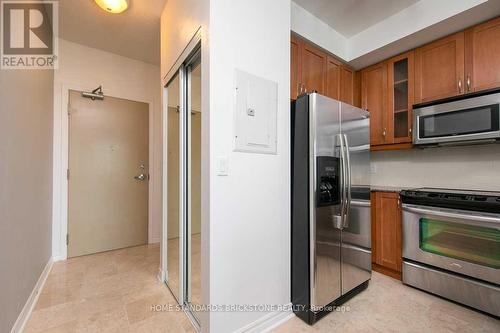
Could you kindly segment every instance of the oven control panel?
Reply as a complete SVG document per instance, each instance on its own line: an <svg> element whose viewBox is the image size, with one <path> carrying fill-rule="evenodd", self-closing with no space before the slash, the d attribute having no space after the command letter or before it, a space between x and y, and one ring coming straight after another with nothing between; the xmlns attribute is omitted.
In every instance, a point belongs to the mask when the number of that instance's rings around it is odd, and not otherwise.
<svg viewBox="0 0 500 333"><path fill-rule="evenodd" d="M463 190L428 189L415 189L413 190L405 190L401 191L401 199L403 203L419 205L440 207L447 208L494 213L500 213L500 193L494 192L469 191Z"/></svg>

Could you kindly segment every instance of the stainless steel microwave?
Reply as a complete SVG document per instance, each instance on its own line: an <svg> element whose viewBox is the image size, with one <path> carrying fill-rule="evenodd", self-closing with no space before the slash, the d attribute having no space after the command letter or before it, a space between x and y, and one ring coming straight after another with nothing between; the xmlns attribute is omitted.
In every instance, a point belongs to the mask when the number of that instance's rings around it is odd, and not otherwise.
<svg viewBox="0 0 500 333"><path fill-rule="evenodd" d="M413 109L413 143L416 145L442 145L468 143L477 143L493 141L500 139L500 129L499 125L500 111L500 93L496 93L474 97L429 106L417 107Z"/></svg>

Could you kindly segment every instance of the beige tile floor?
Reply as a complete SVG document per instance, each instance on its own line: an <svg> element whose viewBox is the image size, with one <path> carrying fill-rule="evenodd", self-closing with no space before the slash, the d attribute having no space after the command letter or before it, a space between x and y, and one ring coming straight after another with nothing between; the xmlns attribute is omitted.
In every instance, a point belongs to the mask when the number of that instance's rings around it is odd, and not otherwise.
<svg viewBox="0 0 500 333"><path fill-rule="evenodd" d="M160 257L159 245L147 245L70 259L66 261L55 263L24 332L62 332L66 333L77 332L195 332L184 312L153 312L150 307L155 304L177 304L167 287L156 279Z"/></svg>
<svg viewBox="0 0 500 333"><path fill-rule="evenodd" d="M184 312L151 312L151 304L176 304L175 300L168 289L156 279L159 260L159 245L128 248L77 258L55 263L24 332L91 332L195 332ZM349 311L331 313L311 327L295 317L274 330L275 333L294 332L419 332L500 332L500 321L496 319L402 284L398 281L374 272L369 288L348 302Z"/></svg>
<svg viewBox="0 0 500 333"><path fill-rule="evenodd" d="M319 321L313 326L309 326L296 317L293 318L274 330L274 333L295 332L299 333L310 332L340 332L344 333L357 332L361 333L370 332L407 332L424 333L469 332L496 333L500 332L500 321L491 317L413 288L403 285L401 282L375 272L374 272L368 289L364 291L346 303L349 311L331 313Z"/></svg>

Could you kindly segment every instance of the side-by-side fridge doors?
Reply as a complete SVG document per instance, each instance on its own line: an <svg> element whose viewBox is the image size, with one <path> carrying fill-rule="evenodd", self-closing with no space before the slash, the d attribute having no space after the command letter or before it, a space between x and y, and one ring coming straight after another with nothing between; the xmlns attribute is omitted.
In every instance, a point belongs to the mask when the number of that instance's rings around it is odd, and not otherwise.
<svg viewBox="0 0 500 333"><path fill-rule="evenodd" d="M347 152L348 176L347 182L350 187L348 191L348 214L341 233L342 295L370 279L371 274L371 237L369 201L356 200L351 197L350 190L354 187L370 184L370 133L369 114L365 111L345 103L340 103L341 133L344 139L344 148Z"/></svg>
<svg viewBox="0 0 500 333"><path fill-rule="evenodd" d="M311 94L309 99L310 133L310 186L311 200L310 204L311 238L310 242L311 246L311 305L313 311L318 310L341 296L342 292L341 277L341 236L342 212L343 208L340 191L341 181L341 150L339 103L318 94Z"/></svg>

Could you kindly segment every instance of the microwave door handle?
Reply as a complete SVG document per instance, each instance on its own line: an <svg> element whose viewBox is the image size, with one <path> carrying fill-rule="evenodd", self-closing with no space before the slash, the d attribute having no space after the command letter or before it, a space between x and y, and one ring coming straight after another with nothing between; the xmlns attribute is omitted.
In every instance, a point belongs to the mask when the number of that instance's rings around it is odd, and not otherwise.
<svg viewBox="0 0 500 333"><path fill-rule="evenodd" d="M349 146L347 137L344 133L343 136L344 140L345 158L346 162L345 175L346 201L344 217L344 222L343 227L346 228L349 226L349 218L348 220L351 203L352 196L351 195L351 172L350 157Z"/></svg>

